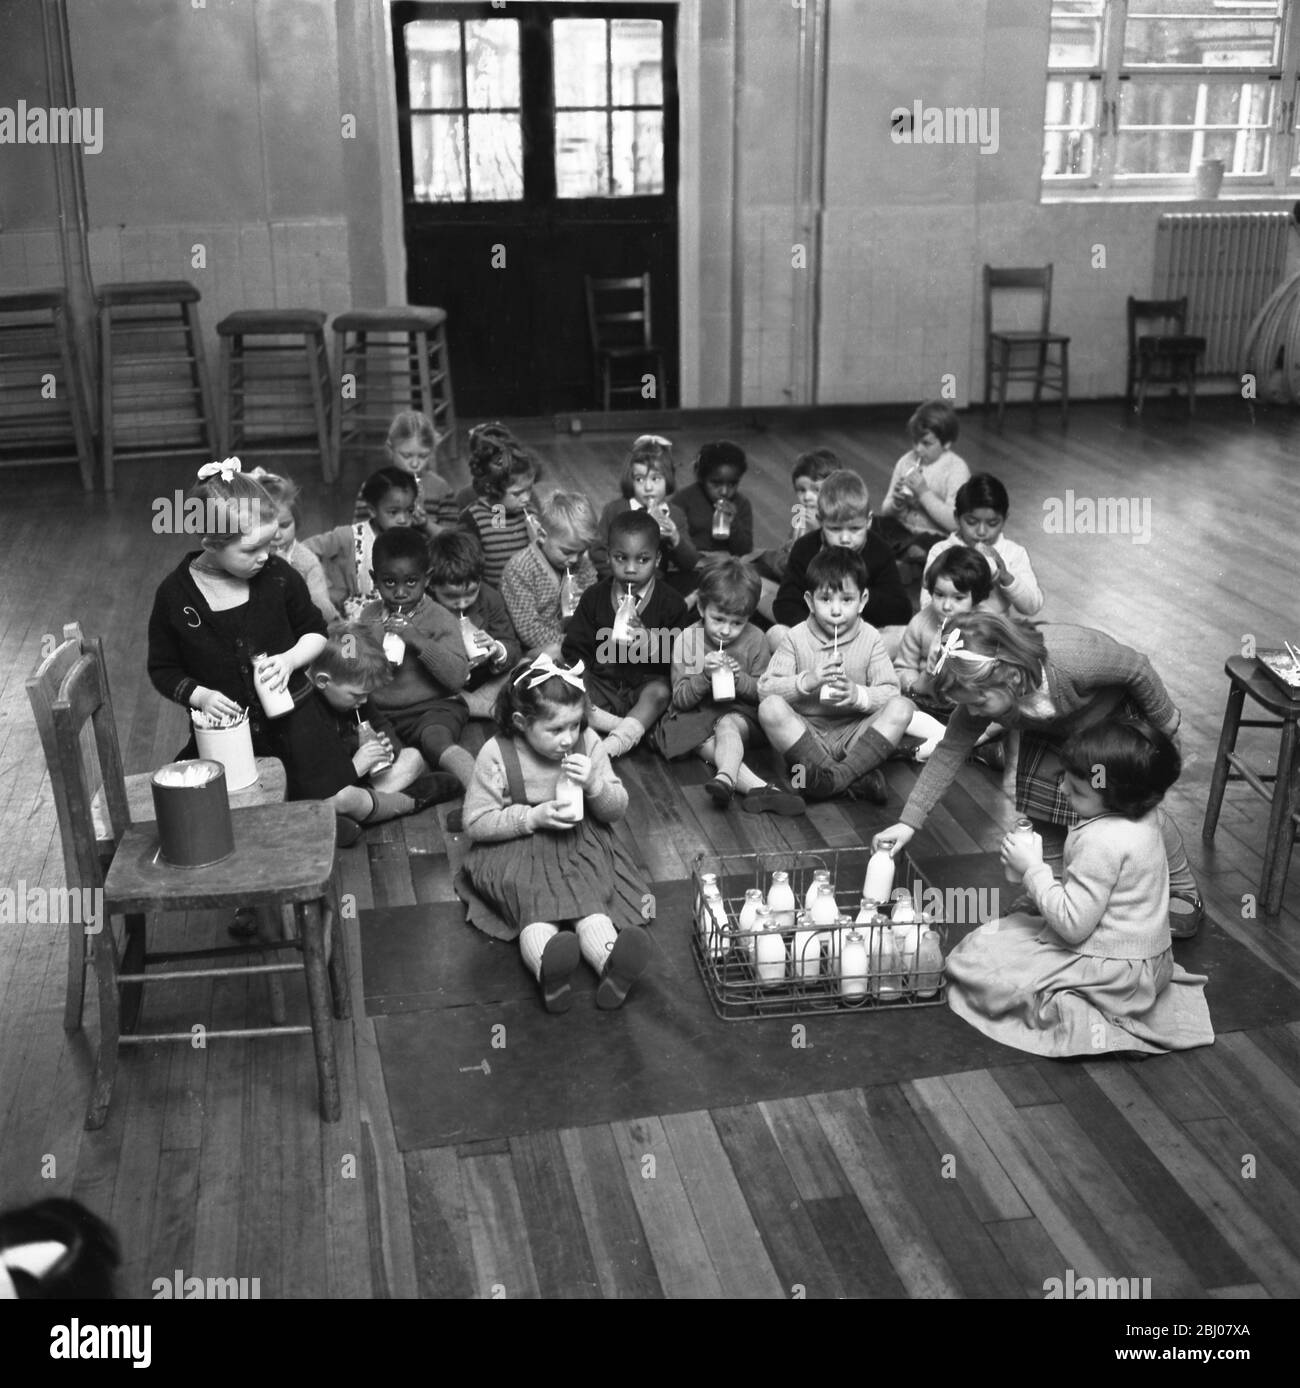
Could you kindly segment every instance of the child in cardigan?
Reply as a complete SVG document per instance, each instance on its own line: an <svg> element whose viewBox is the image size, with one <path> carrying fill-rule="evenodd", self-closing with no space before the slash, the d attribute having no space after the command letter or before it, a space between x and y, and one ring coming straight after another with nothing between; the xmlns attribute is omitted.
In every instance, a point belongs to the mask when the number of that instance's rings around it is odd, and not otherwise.
<svg viewBox="0 0 1300 1388"><path fill-rule="evenodd" d="M640 509L615 516L610 529L611 576L584 592L563 639L562 654L567 662L583 661L588 671L586 682L592 706L588 721L606 736L602 747L611 758L628 753L662 714L670 702L669 665L672 643L686 619L686 604L675 590L656 579L660 529L650 513Z"/></svg>
<svg viewBox="0 0 1300 1388"><path fill-rule="evenodd" d="M504 672L518 660L520 653L519 641L502 597L482 580L484 558L476 540L465 532L452 530L436 536L430 544L430 589L433 598L459 621L462 616L477 629L475 638L480 654L471 660L470 674L463 695L471 717L491 718L504 681Z"/></svg>
<svg viewBox="0 0 1300 1388"><path fill-rule="evenodd" d="M340 789L339 767L320 755L337 738L304 673L326 645L326 626L301 577L271 549L277 529L276 505L261 485L241 472L238 458L203 466L188 496L200 500L214 528L203 535L200 549L186 556L159 586L148 625L148 674L155 687L164 698L215 717L235 717L247 707L255 755L277 757L285 766L289 799L325 799ZM266 717L256 690L259 682L269 691L289 690L295 703L292 711L274 719ZM181 759L198 756L193 729ZM267 656L254 673L253 658L262 652Z"/></svg>
<svg viewBox="0 0 1300 1388"><path fill-rule="evenodd" d="M957 533L938 544L930 552L926 570L951 548L963 545L979 550L996 570L992 592L987 602L988 609L1002 616L1028 618L1040 612L1044 600L1031 566L1028 554L1022 546L1006 538L1003 531L1009 507L1008 493L999 480L989 474L977 474L960 488L956 497ZM921 604L923 611L930 600L928 592L923 590Z"/></svg>
<svg viewBox="0 0 1300 1388"><path fill-rule="evenodd" d="M461 511L460 526L478 538L484 553L484 580L498 590L506 564L513 555L526 548L533 540L530 518L532 491L541 470L536 458L529 452L500 439L480 440L471 453L470 464L475 500Z"/></svg>
<svg viewBox="0 0 1300 1388"><path fill-rule="evenodd" d="M571 977L583 958L600 979L595 1002L601 1009L617 1009L650 962L653 947L643 924L647 888L641 874L610 827L625 815L628 797L595 733L582 727L587 707L581 664L570 668L543 655L510 671L498 711L499 732L480 751L464 807L465 826L472 845L454 885L467 904L470 923L498 938L518 939L524 963L538 980L548 1012L566 1012L572 1004ZM565 777L582 789L582 808L578 818L558 796Z"/></svg>
<svg viewBox="0 0 1300 1388"><path fill-rule="evenodd" d="M718 441L704 444L693 466L697 481L676 495L676 505L685 513L689 537L696 547L700 566L705 567L727 555L744 556L753 548L753 515L751 503L739 493L739 486L748 465L744 450L731 441ZM725 526L727 534L720 537L716 532Z"/></svg>
<svg viewBox="0 0 1300 1388"><path fill-rule="evenodd" d="M1008 834L1000 847L1003 864L1022 875L1033 913L1014 914L977 928L954 948L947 960L948 1002L953 1011L990 1037L1021 1050L1044 1056L1093 1056L1113 1051L1160 1053L1212 1044L1214 1035L1204 994L1205 976L1186 973L1173 959L1168 911L1169 875L1157 806L1180 772L1180 758L1171 740L1147 723L1108 719L1075 734L1061 749L1063 789L1079 819L1065 841L1063 877L1058 883L1033 837Z"/></svg>
<svg viewBox="0 0 1300 1388"><path fill-rule="evenodd" d="M598 532L594 510L584 494L555 491L545 500L539 513L534 544L514 555L507 564L502 581L502 593L519 639L530 656L543 651L557 658L564 632L582 593L597 582L597 573L587 553ZM562 590L566 574L570 578L569 611L562 609Z"/></svg>
<svg viewBox="0 0 1300 1388"><path fill-rule="evenodd" d="M459 743L469 714L464 699L458 696L468 680L470 668L457 620L426 593L430 563L428 540L422 532L408 527L387 531L375 541L373 578L381 599L366 606L359 620L383 630L385 650L397 670L391 683L373 691L369 701L377 731L395 731L403 742L418 747L429 766L453 773L462 786L468 786L473 769L473 758ZM395 636L402 643L399 651L390 651Z"/></svg>
<svg viewBox="0 0 1300 1388"><path fill-rule="evenodd" d="M340 526L307 539L304 545L320 558L326 574L331 599L348 619L354 619L375 596L372 574L372 551L377 536L394 527L403 528L412 526L417 494L416 480L407 471L389 467L380 469L364 482L360 493L373 512L369 520Z"/></svg>
<svg viewBox="0 0 1300 1388"><path fill-rule="evenodd" d="M959 488L970 478L970 470L964 460L950 450L960 431L956 411L944 400L923 401L907 423L913 447L896 462L877 523L878 533L889 543L897 559L909 558L922 563L933 546L951 535L957 526L955 507Z"/></svg>
<svg viewBox="0 0 1300 1388"><path fill-rule="evenodd" d="M879 767L899 745L915 710L909 700L900 696L897 678L877 633L861 616L867 602L866 567L860 555L834 546L813 557L805 577L808 620L788 629L759 684L761 726L790 769L802 769L803 785L795 775L792 782L810 798L824 799L847 791L881 805L888 797Z"/></svg>
<svg viewBox="0 0 1300 1388"><path fill-rule="evenodd" d="M371 693L392 681L393 671L373 628L359 623L335 624L323 650L312 662L307 671L317 697L324 705L347 764L345 768L333 742L321 746L321 759L338 763L338 775L348 779L330 799L339 818L337 835L340 846L348 846L360 837L363 825L374 824L419 811L429 805L460 796L463 788L452 774L427 774L421 753L412 747L401 747L389 733L361 742L360 720L371 715L365 706ZM388 767L376 770L387 760Z"/></svg>
<svg viewBox="0 0 1300 1388"><path fill-rule="evenodd" d="M787 571L772 607L777 624L768 633L769 647L775 652L785 635L784 628L802 622L807 614L805 584L807 568L813 557L829 548L843 548L860 555L866 566L867 605L862 614L864 621L879 631L892 626L903 627L912 618L912 605L889 547L872 529L872 514L867 487L858 474L845 468L832 474L821 484L816 503L821 527L795 541L789 553Z"/></svg>
<svg viewBox="0 0 1300 1388"><path fill-rule="evenodd" d="M761 591L758 575L749 564L731 557L711 567L702 577L698 593L699 621L680 632L672 645L672 706L656 725L652 737L657 748L669 761L692 752L717 770L705 789L716 805L725 810L737 791L743 796L742 809L750 813L801 814L805 807L801 797L768 784L743 764L745 746L762 736L758 721L758 680L768 664L767 640L749 621ZM735 697L719 702L713 695L713 673L721 667L731 672Z"/></svg>
<svg viewBox="0 0 1300 1388"><path fill-rule="evenodd" d="M395 416L390 426L385 443L388 466L407 472L416 479L417 493L412 523L433 538L437 533L458 523L459 511L451 485L435 471L432 465L436 455L436 433L432 421L420 411L404 411ZM359 490L354 508L353 523L369 520L373 513L371 505Z"/></svg>
<svg viewBox="0 0 1300 1388"><path fill-rule="evenodd" d="M320 559L297 538L297 500L300 494L300 487L290 479L257 467L247 474L261 484L277 506L277 531L273 541L274 551L287 561L306 582L313 601L328 624L337 620L339 615L330 597L327 580Z"/></svg>
<svg viewBox="0 0 1300 1388"><path fill-rule="evenodd" d="M591 551L592 562L601 578L609 576L608 545L610 523L615 516L628 510L645 509L655 518L661 532L659 571L682 592L694 588L698 556L684 512L667 498L675 491L675 470L669 441L654 435L642 435L634 441L620 481L622 496L605 505L598 522L598 538Z"/></svg>
<svg viewBox="0 0 1300 1388"><path fill-rule="evenodd" d="M917 762L927 761L944 734L946 719L952 708L934 698L933 676L945 623L954 616L974 610L988 599L992 581L989 563L976 552L961 546L947 550L925 573L925 583L933 600L909 622L893 660L902 694L918 705L906 732L923 740L913 755Z"/></svg>

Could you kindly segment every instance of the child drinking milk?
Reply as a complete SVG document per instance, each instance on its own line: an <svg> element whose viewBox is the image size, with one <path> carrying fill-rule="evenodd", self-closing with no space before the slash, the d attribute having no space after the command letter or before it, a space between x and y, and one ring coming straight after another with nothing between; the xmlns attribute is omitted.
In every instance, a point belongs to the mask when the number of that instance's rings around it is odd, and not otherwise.
<svg viewBox="0 0 1300 1388"><path fill-rule="evenodd" d="M571 667L542 655L511 670L498 707L498 733L480 751L464 807L465 828L473 844L455 884L472 924L499 939L518 939L524 963L538 980L548 1012L566 1012L572 1004L571 976L584 958L600 979L595 1002L602 1009L618 1008L651 960L652 944L642 925L646 886L638 869L609 827L626 813L628 797L595 733L584 727L587 701L581 661ZM576 809L561 794L577 798Z"/></svg>
<svg viewBox="0 0 1300 1388"><path fill-rule="evenodd" d="M1007 869L1020 873L1036 913L1011 915L979 927L956 946L947 960L951 1009L990 1037L1021 1050L1045 1056L1096 1055L1110 1051L1160 1053L1211 1044L1215 1039L1204 994L1205 976L1186 973L1173 959L1169 920L1169 874L1157 805L1180 774L1180 757L1170 738L1139 720L1110 719L1075 734L1061 750L1063 789L1080 821L1066 837L1063 879L1057 882L1033 836L1009 833L1000 854Z"/></svg>
<svg viewBox="0 0 1300 1388"><path fill-rule="evenodd" d="M393 528L406 528L412 526L417 496L416 479L402 468L381 468L363 483L361 494L371 509L371 519L341 526L310 537L302 543L320 558L328 581L331 600L349 620L357 618L365 603L374 599L376 591L372 575L372 554L376 537Z"/></svg>

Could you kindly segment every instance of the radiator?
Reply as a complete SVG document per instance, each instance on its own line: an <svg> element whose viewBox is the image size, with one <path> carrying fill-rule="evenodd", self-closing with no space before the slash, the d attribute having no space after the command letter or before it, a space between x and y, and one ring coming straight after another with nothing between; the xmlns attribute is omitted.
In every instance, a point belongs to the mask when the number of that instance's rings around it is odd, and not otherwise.
<svg viewBox="0 0 1300 1388"><path fill-rule="evenodd" d="M1241 372L1243 338L1258 309L1285 278L1290 212L1166 213L1158 219L1153 297L1160 299L1188 298L1188 333L1207 337L1207 350L1200 369L1208 374Z"/></svg>

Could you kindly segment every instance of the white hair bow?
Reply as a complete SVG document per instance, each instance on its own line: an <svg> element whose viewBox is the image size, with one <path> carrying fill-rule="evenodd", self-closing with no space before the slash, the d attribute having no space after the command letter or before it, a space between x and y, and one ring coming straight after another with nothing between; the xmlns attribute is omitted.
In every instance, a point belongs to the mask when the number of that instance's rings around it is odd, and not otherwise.
<svg viewBox="0 0 1300 1388"><path fill-rule="evenodd" d="M995 658L964 649L962 630L954 628L944 640L933 671L936 675L943 669L946 662L950 659L962 660L980 669L985 669L996 663Z"/></svg>
<svg viewBox="0 0 1300 1388"><path fill-rule="evenodd" d="M15 1271L26 1273L38 1281L44 1278L68 1251L67 1246L60 1241L39 1241L11 1247L0 1250L0 1300L18 1299L11 1273Z"/></svg>
<svg viewBox="0 0 1300 1388"><path fill-rule="evenodd" d="M220 462L214 461L202 466L199 470L197 476L199 480L206 480L219 474L224 482L230 483L234 475L241 472L241 463L239 457L230 457Z"/></svg>
<svg viewBox="0 0 1300 1388"><path fill-rule="evenodd" d="M581 677L584 672L584 663L580 659L570 667L557 664L549 654L543 653L534 659L527 669L522 672L513 682L516 686L527 679L526 689L531 689L553 677L558 677L573 687L585 692L585 685Z"/></svg>

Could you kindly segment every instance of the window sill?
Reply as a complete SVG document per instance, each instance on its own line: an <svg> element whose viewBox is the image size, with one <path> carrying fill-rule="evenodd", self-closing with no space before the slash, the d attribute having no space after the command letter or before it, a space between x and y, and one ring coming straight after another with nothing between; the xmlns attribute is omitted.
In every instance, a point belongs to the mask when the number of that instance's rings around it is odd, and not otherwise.
<svg viewBox="0 0 1300 1388"><path fill-rule="evenodd" d="M1066 194L1058 193L1042 194L1039 205L1103 204L1147 204L1151 203L1193 205L1200 209L1210 209L1221 204L1232 204L1238 210L1248 210L1252 208L1263 211L1288 210L1295 204L1300 190L1289 192L1272 190L1266 191L1223 193L1212 199L1200 199L1193 194L1153 190L1116 192L1096 190Z"/></svg>

